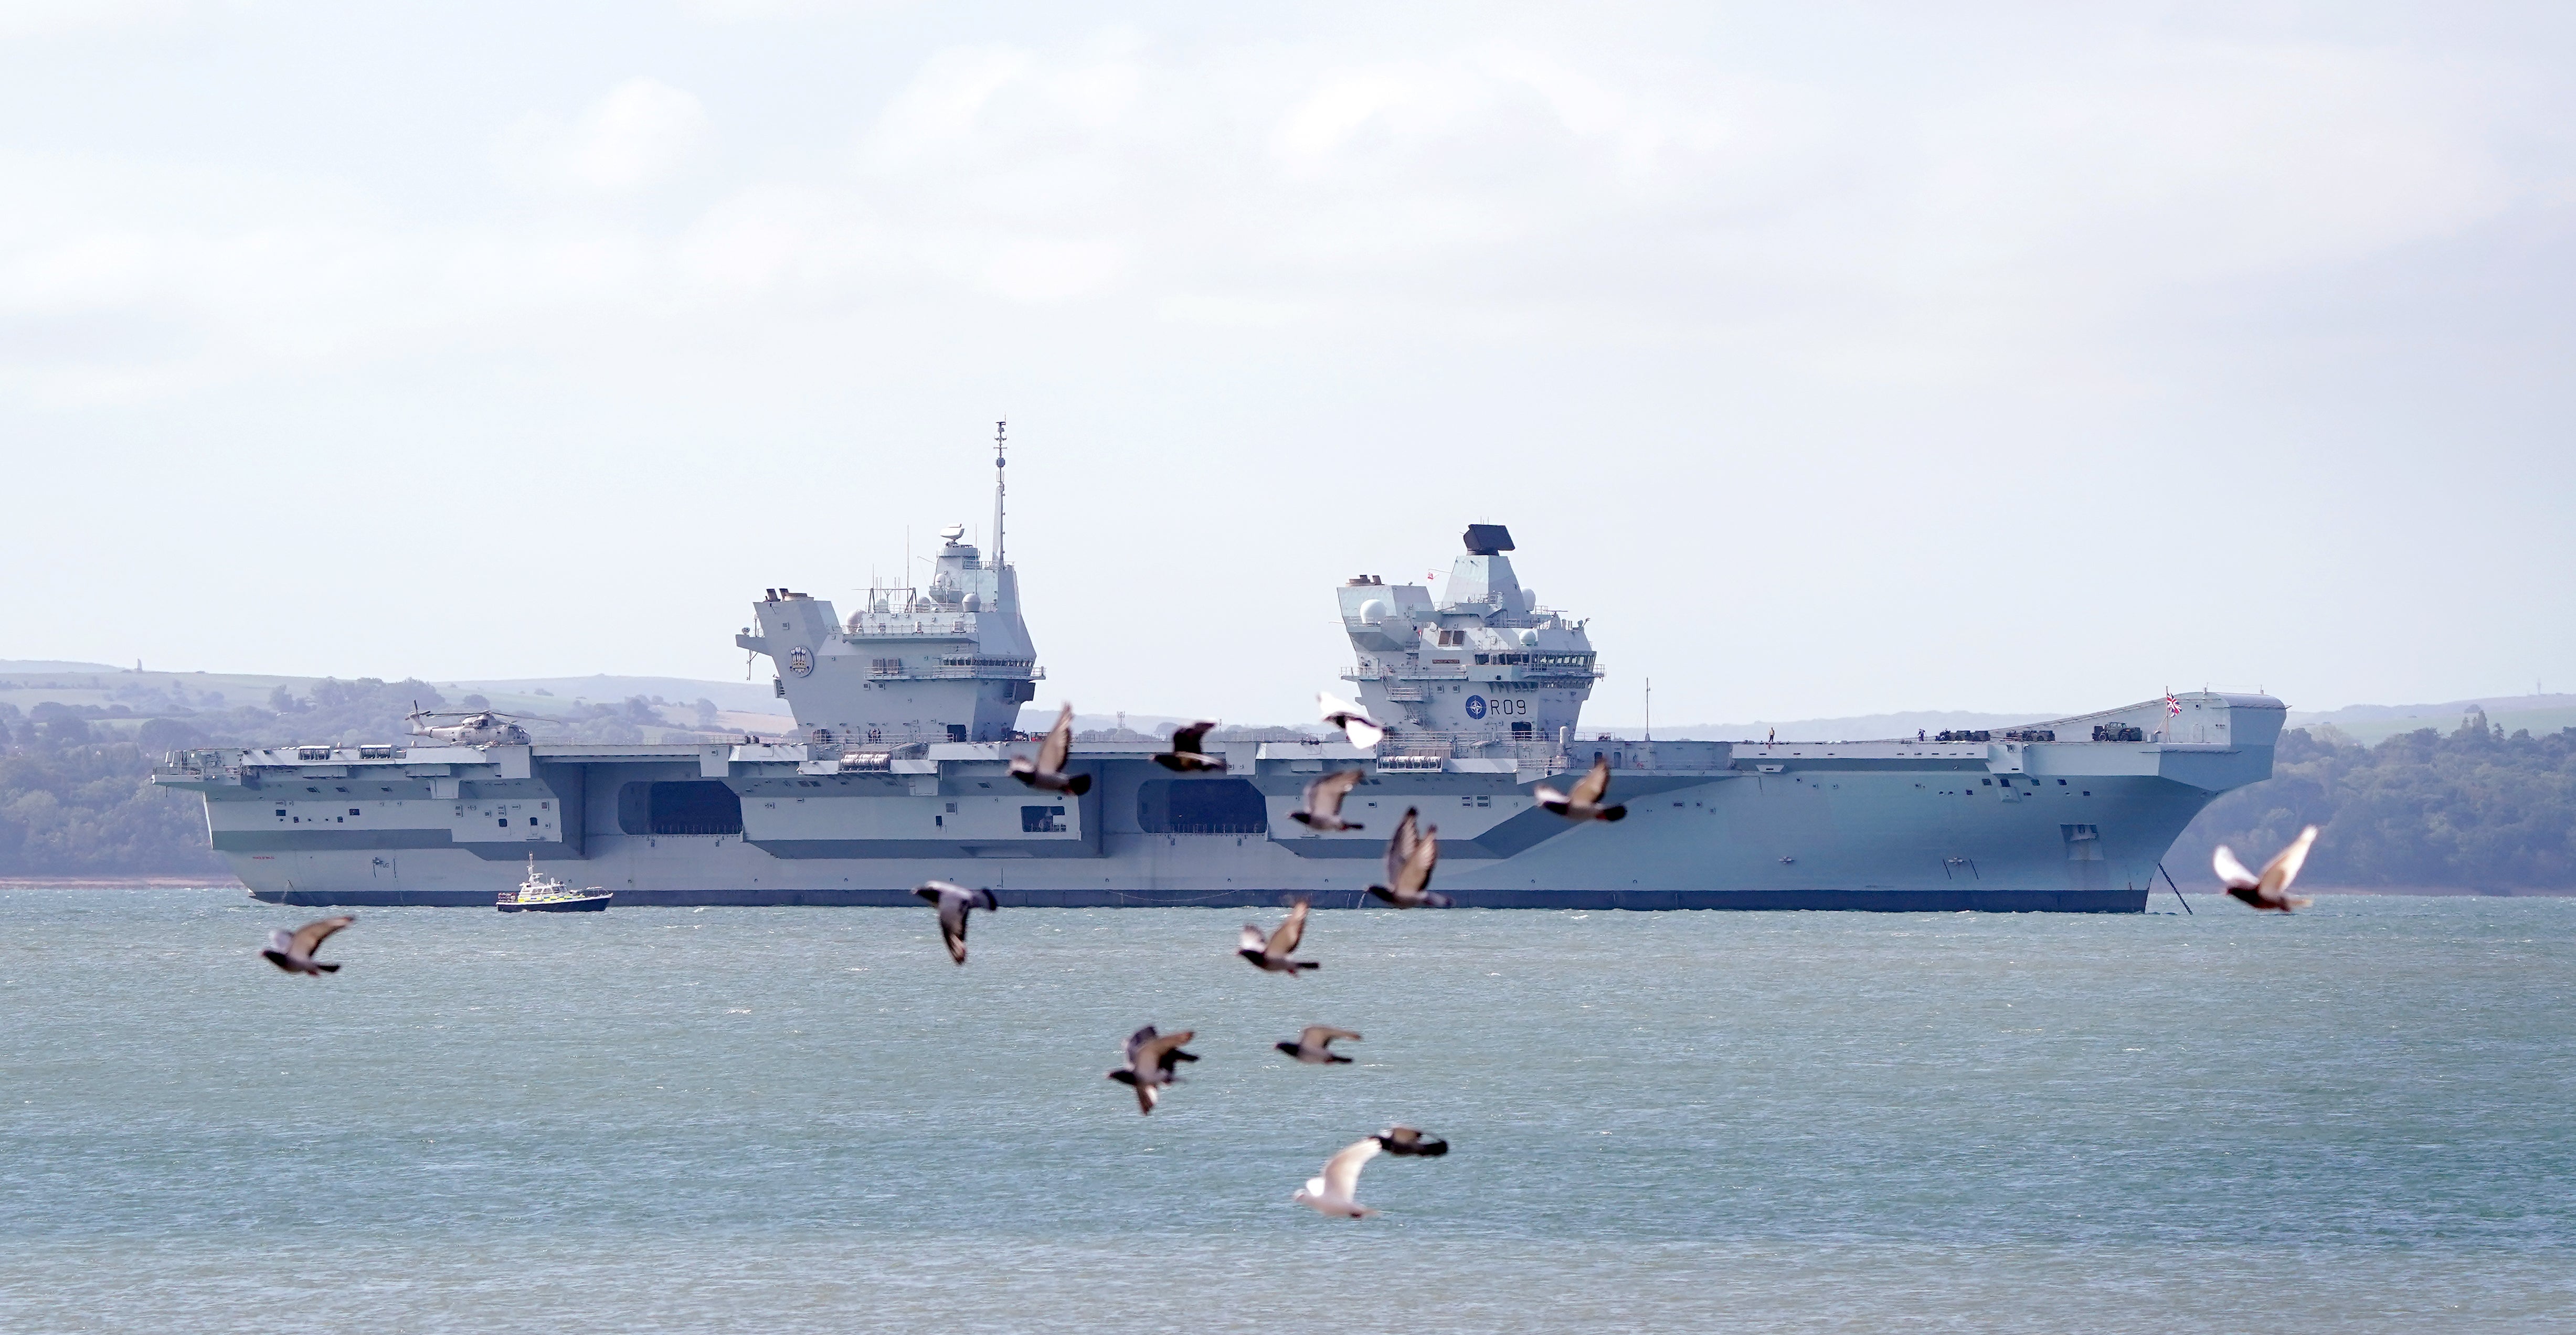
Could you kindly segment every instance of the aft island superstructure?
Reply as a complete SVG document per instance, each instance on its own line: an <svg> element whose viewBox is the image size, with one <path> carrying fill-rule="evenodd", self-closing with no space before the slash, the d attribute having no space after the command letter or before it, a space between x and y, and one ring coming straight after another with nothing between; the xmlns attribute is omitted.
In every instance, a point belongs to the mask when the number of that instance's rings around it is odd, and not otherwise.
<svg viewBox="0 0 2576 1335"><path fill-rule="evenodd" d="M2175 835L2218 793L2268 777L2285 707L2267 696L2188 693L1961 740L1790 742L1652 741L1583 734L1579 714L1601 672L1585 621L1544 606L1518 582L1503 526L1472 524L1441 592L1361 574L1337 589L1357 696L1390 731L1368 750L1342 740L1208 742L1224 773L1177 775L1151 762L1154 742L1077 741L1067 766L1093 779L1078 798L1032 790L1008 776L1008 761L1035 746L1014 727L1044 676L1022 615L1017 571L1001 558L999 489L992 556L948 529L927 587L875 591L846 617L830 600L766 589L736 644L768 658L799 730L794 738L623 745L415 738L411 744L200 750L171 755L154 781L204 793L212 842L259 899L308 905L489 904L530 857L614 892L617 905L914 905L910 888L932 878L991 888L1004 904L1057 906L1264 905L1304 896L1321 908L1363 904L1389 832L1408 807L1440 832L1439 888L1467 907L2141 911ZM1566 784L1602 758L1627 820L1572 823L1537 807L1534 788ZM1343 810L1360 829L1320 833L1288 818L1308 781L1341 767L1364 772Z"/></svg>

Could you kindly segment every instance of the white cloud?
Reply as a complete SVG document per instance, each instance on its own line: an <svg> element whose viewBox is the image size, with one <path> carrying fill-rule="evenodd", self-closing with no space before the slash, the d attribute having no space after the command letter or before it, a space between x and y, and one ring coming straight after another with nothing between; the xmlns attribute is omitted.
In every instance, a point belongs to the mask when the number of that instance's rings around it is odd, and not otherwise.
<svg viewBox="0 0 2576 1335"><path fill-rule="evenodd" d="M503 135L497 154L534 211L412 217L342 182L62 157L20 180L37 205L0 218L0 319L152 324L106 381L63 356L1 368L20 387L187 385L313 358L362 358L436 339L544 343L548 321L678 331L710 309L789 311L903 302L1110 300L1133 319L1222 329L1443 330L1474 338L1715 336L1805 373L1941 381L2061 353L2170 284L2300 272L2455 233L2555 184L2509 169L2491 143L2522 110L2467 71L2384 51L2299 45L2131 44L2071 74L2044 60L1926 90L1755 76L1705 60L1491 41L1402 59L1351 60L1330 46L1180 47L1117 33L1049 46L958 46L926 54L848 136L858 152L760 153L753 142L713 171L711 117L697 95L645 77L622 82L570 117L529 114Z"/></svg>
<svg viewBox="0 0 2576 1335"><path fill-rule="evenodd" d="M165 25L184 19L203 7L192 0L0 0L0 39L46 36L85 30L120 30Z"/></svg>
<svg viewBox="0 0 2576 1335"><path fill-rule="evenodd" d="M495 152L506 173L521 182L548 188L572 188L603 192L628 192L666 180L696 157L712 138L707 114L695 94L640 76L618 85L567 123L551 113L533 111L503 132Z"/></svg>
<svg viewBox="0 0 2576 1335"><path fill-rule="evenodd" d="M2171 555L2222 553L2231 589L2277 590L2282 551L2368 588L2329 606L2348 622L2453 596L2461 556L2431 568L2404 542L2421 485L2400 485L2409 435L2443 440L2431 472L2493 478L2494 506L2545 509L2567 469L2539 440L2565 418L2561 300L2570 157L2558 53L2434 32L2405 41L2307 16L2046 22L1946 11L1907 34L1841 31L1832 20L1513 10L1347 22L1306 10L1159 18L1157 32L1065 36L1080 15L1007 6L1008 28L924 6L880 24L788 0L697 0L686 23L647 8L606 48L582 20L530 10L522 53L472 80L423 79L418 26L345 10L351 41L325 75L275 29L292 8L192 6L178 57L145 4L111 5L115 27L0 48L0 75L47 80L45 133L0 153L0 419L110 511L11 537L28 563L106 522L131 535L123 597L47 604L27 622L52 629L159 597L172 571L203 577L189 653L326 667L360 637L389 655L454 653L456 627L413 617L303 631L288 590L266 635L241 632L242 577L193 559L204 515L390 495L417 461L525 489L572 551L631 541L636 514L689 517L730 488L825 523L799 570L893 560L903 507L978 481L933 441L984 402L1030 420L1031 561L1061 593L1132 582L1098 515L1176 511L1258 488L1288 454L1338 451L1390 501L1367 511L1280 494L1324 548L1414 562L1426 495L1560 530L1549 569L1634 543L1638 568L1715 571L1726 616L1777 635L1779 654L1730 653L1722 622L1669 623L1670 587L1610 579L1567 601L1623 626L1618 672L1726 674L1748 710L1793 708L1820 661L1883 677L1852 702L1975 697L2070 668L1991 654L1994 607L2153 618ZM589 669L705 653L704 620L656 613L792 573L677 564L701 589L601 587L597 633L502 614L486 654L571 654ZM1136 662L1131 622L1085 615L1089 593L1042 599L1050 660L1134 696L1213 690L1187 657ZM1305 605L1295 561L1158 568L1155 606ZM1307 627L1238 618L1219 634L1308 635L1304 648L1245 652L1242 688L1295 704L1337 646L1328 617ZM414 547L351 554L352 616L448 572ZM1797 627L1817 614L1906 625L1926 646L1895 667ZM1716 544L1728 510L1822 516L1832 540ZM458 550L521 552L513 505L441 513ZM2331 519L2246 545L2242 517L2295 490ZM117 448L162 461L101 488L82 475ZM2463 534L2501 552L2548 521ZM2352 468L2306 468L2328 451L2377 451ZM98 643L159 632L100 617ZM2142 673L2123 634L2103 671ZM19 4L0 27L73 14ZM2478 587L2547 597L2509 571ZM2501 613L2463 626L2543 626Z"/></svg>
<svg viewBox="0 0 2576 1335"><path fill-rule="evenodd" d="M1113 241L1036 239L1013 240L1001 246L984 268L984 281L994 291L1015 301L1042 302L1098 294L1113 285L1125 267L1124 250Z"/></svg>
<svg viewBox="0 0 2576 1335"><path fill-rule="evenodd" d="M679 0L678 8L681 12L705 21L717 23L742 23L800 19L839 14L868 14L894 11L910 7L912 0Z"/></svg>

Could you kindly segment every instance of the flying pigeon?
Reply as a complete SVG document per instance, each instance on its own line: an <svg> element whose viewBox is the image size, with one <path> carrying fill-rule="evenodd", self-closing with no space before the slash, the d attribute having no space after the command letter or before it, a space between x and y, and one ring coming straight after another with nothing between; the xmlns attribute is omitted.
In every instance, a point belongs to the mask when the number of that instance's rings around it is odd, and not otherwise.
<svg viewBox="0 0 2576 1335"><path fill-rule="evenodd" d="M1426 1136L1416 1128L1399 1124L1377 1134L1376 1138L1387 1152L1400 1156L1438 1157L1447 1154L1449 1146L1445 1139Z"/></svg>
<svg viewBox="0 0 2576 1335"><path fill-rule="evenodd" d="M1292 1056L1303 1064L1350 1064L1353 1059L1330 1052L1328 1044L1337 1039L1361 1042L1362 1036L1355 1032L1319 1025L1310 1025L1303 1029L1299 1038L1295 1042L1284 1041L1274 1044L1275 1048Z"/></svg>
<svg viewBox="0 0 2576 1335"><path fill-rule="evenodd" d="M937 907L942 937L954 961L962 966L968 957L966 943L969 910L979 908L991 913L998 910L998 904L989 890L980 888L971 890L948 882L933 880L916 887L914 893Z"/></svg>
<svg viewBox="0 0 2576 1335"><path fill-rule="evenodd" d="M2258 910L2277 910L2285 913L2311 905L2312 899L2288 895L2287 890L2299 872L2319 829L2311 825L2269 862L2258 877L2248 872L2225 845L2218 847L2212 862L2227 894Z"/></svg>
<svg viewBox="0 0 2576 1335"><path fill-rule="evenodd" d="M1176 730L1171 739L1172 751L1151 757L1156 763L1176 772L1224 772L1228 766L1222 757L1209 756L1202 749L1206 734L1217 725L1211 721L1200 721Z"/></svg>
<svg viewBox="0 0 2576 1335"><path fill-rule="evenodd" d="M1355 1198L1358 1177L1365 1163L1384 1148L1379 1138L1372 1136L1358 1141L1336 1153L1325 1163L1321 1175L1308 1180L1303 1187L1292 1195L1292 1200L1329 1217L1364 1218L1379 1212L1359 1205Z"/></svg>
<svg viewBox="0 0 2576 1335"><path fill-rule="evenodd" d="M1590 772L1573 784L1571 794L1562 794L1544 785L1538 786L1533 793L1537 803L1546 810L1573 820L1620 821L1627 813L1624 804L1604 805L1602 800L1606 795L1610 780L1610 767L1606 757L1597 758Z"/></svg>
<svg viewBox="0 0 2576 1335"><path fill-rule="evenodd" d="M1062 706L1057 722L1040 741L1034 758L1015 757L1009 761L1009 774L1032 788L1079 797L1091 787L1091 776L1082 774L1069 775L1063 772L1071 748L1071 726L1075 711L1069 702Z"/></svg>
<svg viewBox="0 0 2576 1335"><path fill-rule="evenodd" d="M1309 901L1300 898L1294 904L1285 920L1266 936L1257 925L1246 924L1241 931L1238 954L1263 971L1285 973L1293 976L1300 971L1320 968L1319 963L1289 959L1300 942L1309 910Z"/></svg>
<svg viewBox="0 0 2576 1335"><path fill-rule="evenodd" d="M1341 728L1352 745L1364 748L1375 747L1384 738L1385 726L1372 719L1361 707L1339 699L1326 692L1319 692L1317 696L1323 722Z"/></svg>
<svg viewBox="0 0 2576 1335"><path fill-rule="evenodd" d="M1291 818L1318 831L1330 832L1362 830L1363 825L1343 820L1339 813L1346 794L1365 777L1363 771L1351 768L1319 776L1304 788L1303 809L1290 813Z"/></svg>
<svg viewBox="0 0 2576 1335"><path fill-rule="evenodd" d="M1200 1060L1196 1055L1181 1050L1183 1045L1194 1037L1194 1031L1182 1031L1166 1035L1158 1034L1155 1026L1146 1025L1126 1039L1124 1050L1127 1066L1107 1072L1107 1078L1132 1086L1137 1099L1140 1115L1152 1113L1159 1099L1161 1089L1176 1082L1175 1069L1178 1062Z"/></svg>
<svg viewBox="0 0 2576 1335"><path fill-rule="evenodd" d="M354 915L325 918L308 923L290 934L283 930L273 930L270 935L270 946L261 952L262 956L283 971L317 977L325 973L336 973L342 966L338 963L323 963L312 959L313 952L330 936L354 922Z"/></svg>
<svg viewBox="0 0 2576 1335"><path fill-rule="evenodd" d="M1388 885L1371 885L1367 892L1399 909L1415 907L1448 908L1455 903L1450 897L1427 889L1438 857L1435 825L1424 831L1418 825L1418 811L1409 807L1390 839L1385 856Z"/></svg>

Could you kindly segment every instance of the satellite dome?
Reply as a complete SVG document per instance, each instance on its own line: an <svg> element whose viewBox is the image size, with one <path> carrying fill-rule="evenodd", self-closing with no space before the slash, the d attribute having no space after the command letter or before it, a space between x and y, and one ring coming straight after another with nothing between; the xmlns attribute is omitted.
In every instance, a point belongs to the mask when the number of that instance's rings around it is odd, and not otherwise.
<svg viewBox="0 0 2576 1335"><path fill-rule="evenodd" d="M1371 599L1364 602L1359 609L1359 619L1364 623L1373 624L1380 623L1387 619L1391 609L1385 601L1377 599Z"/></svg>
<svg viewBox="0 0 2576 1335"><path fill-rule="evenodd" d="M1525 647L1536 647L1539 637L1535 629L1524 628L1517 631L1518 642Z"/></svg>
<svg viewBox="0 0 2576 1335"><path fill-rule="evenodd" d="M966 596L963 603L963 610L970 612L981 611L982 601L979 594L970 592Z"/></svg>

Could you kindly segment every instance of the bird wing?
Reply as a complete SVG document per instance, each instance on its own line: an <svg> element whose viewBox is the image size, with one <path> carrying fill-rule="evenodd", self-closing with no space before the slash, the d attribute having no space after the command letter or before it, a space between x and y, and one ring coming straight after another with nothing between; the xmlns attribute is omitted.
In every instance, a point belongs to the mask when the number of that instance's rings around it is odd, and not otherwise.
<svg viewBox="0 0 2576 1335"><path fill-rule="evenodd" d="M1355 1200L1357 1182L1363 1165L1384 1148L1375 1137L1368 1137L1349 1145L1331 1157L1324 1166L1322 1174L1328 1196L1344 1200Z"/></svg>
<svg viewBox="0 0 2576 1335"><path fill-rule="evenodd" d="M327 938L354 922L354 917L344 915L313 921L300 928L293 934L288 954L309 958Z"/></svg>
<svg viewBox="0 0 2576 1335"><path fill-rule="evenodd" d="M1410 861L1420 837L1418 810L1409 807L1390 835L1385 854L1386 873L1390 887L1394 884Z"/></svg>
<svg viewBox="0 0 2576 1335"><path fill-rule="evenodd" d="M1061 773L1069 755L1071 740L1071 727L1074 715L1073 707L1068 702L1061 707L1058 719L1039 744L1036 759L1036 768L1040 773L1053 774Z"/></svg>
<svg viewBox="0 0 2576 1335"><path fill-rule="evenodd" d="M1204 754L1204 739L1207 733L1217 725L1212 721L1197 721L1184 728L1176 729L1171 740L1173 753Z"/></svg>
<svg viewBox="0 0 2576 1335"><path fill-rule="evenodd" d="M1416 1145L1421 1141L1421 1133L1415 1128L1398 1123L1380 1134L1384 1140L1408 1147Z"/></svg>
<svg viewBox="0 0 2576 1335"><path fill-rule="evenodd" d="M1146 1025L1137 1030L1125 1041L1122 1052L1132 1068L1137 1067L1137 1055L1144 1045L1156 1037L1156 1028L1152 1025Z"/></svg>
<svg viewBox="0 0 2576 1335"><path fill-rule="evenodd" d="M2221 845L2215 851L2213 858L2213 868L2223 885L2230 889L2251 889L2259 883L2258 878L2248 871L2227 846Z"/></svg>
<svg viewBox="0 0 2576 1335"><path fill-rule="evenodd" d="M967 894L942 892L938 906L938 918L943 940L952 956L959 963L964 963L970 898Z"/></svg>
<svg viewBox="0 0 2576 1335"><path fill-rule="evenodd" d="M1319 1025L1309 1025L1301 1031L1299 1046L1307 1048L1321 1048L1336 1040L1363 1041L1357 1032Z"/></svg>
<svg viewBox="0 0 2576 1335"><path fill-rule="evenodd" d="M1270 935L1264 947L1264 952L1274 958L1284 959L1295 951L1301 939L1309 909L1308 901L1301 899L1294 904L1285 920Z"/></svg>
<svg viewBox="0 0 2576 1335"><path fill-rule="evenodd" d="M1396 872L1389 887L1399 891L1420 892L1429 885L1438 857L1438 846L1435 826L1425 831L1402 868Z"/></svg>
<svg viewBox="0 0 2576 1335"><path fill-rule="evenodd" d="M1337 817L1346 794L1364 777L1362 771L1354 769L1335 772L1321 776L1307 785L1304 792L1304 804L1309 813Z"/></svg>
<svg viewBox="0 0 2576 1335"><path fill-rule="evenodd" d="M1342 727L1350 743L1364 747L1374 747L1383 737L1383 729L1358 706L1339 699L1325 692L1319 692L1317 698L1323 721Z"/></svg>
<svg viewBox="0 0 2576 1335"><path fill-rule="evenodd" d="M1573 785L1570 796L1574 802L1589 805L1598 805L1606 795L1610 781L1610 768L1606 757L1597 758L1591 770L1580 780Z"/></svg>
<svg viewBox="0 0 2576 1335"><path fill-rule="evenodd" d="M292 949L293 941L292 935L283 929L273 929L269 935L269 950L277 954L284 955Z"/></svg>
<svg viewBox="0 0 2576 1335"><path fill-rule="evenodd" d="M1241 930L1239 941L1239 950L1260 953L1266 949L1267 939L1265 934L1256 924L1246 924Z"/></svg>
<svg viewBox="0 0 2576 1335"><path fill-rule="evenodd" d="M1567 796L1544 784L1534 786L1533 799L1541 807L1562 806L1568 803Z"/></svg>
<svg viewBox="0 0 2576 1335"><path fill-rule="evenodd" d="M1194 1031L1179 1031L1171 1034L1154 1035L1132 1049L1131 1054L1139 1073L1158 1070L1166 1065L1165 1056L1194 1038Z"/></svg>
<svg viewBox="0 0 2576 1335"><path fill-rule="evenodd" d="M2317 826L2308 826L2293 842L2278 853L2265 867L2260 878L2260 887L2267 893L2277 894L2286 891L2301 869L2311 846L2318 833Z"/></svg>

